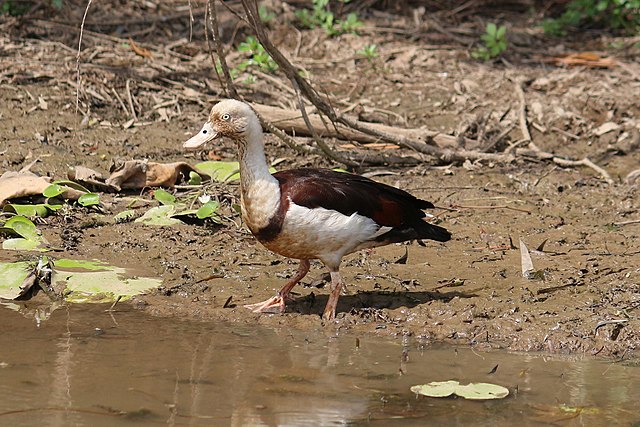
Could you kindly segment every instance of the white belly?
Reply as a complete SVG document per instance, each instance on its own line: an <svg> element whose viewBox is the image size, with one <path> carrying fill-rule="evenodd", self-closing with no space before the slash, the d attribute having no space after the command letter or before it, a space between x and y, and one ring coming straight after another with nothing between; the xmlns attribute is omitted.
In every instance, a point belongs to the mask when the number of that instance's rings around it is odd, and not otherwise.
<svg viewBox="0 0 640 427"><path fill-rule="evenodd" d="M297 205L292 202L285 217L281 231L276 238L268 242L264 242L265 246L271 250L287 257L299 259L319 259L329 266L338 266L342 256L367 246L366 242L389 230L389 227L381 227L370 218L355 213L350 216L344 215L338 212L321 208L315 208L311 209Z"/></svg>

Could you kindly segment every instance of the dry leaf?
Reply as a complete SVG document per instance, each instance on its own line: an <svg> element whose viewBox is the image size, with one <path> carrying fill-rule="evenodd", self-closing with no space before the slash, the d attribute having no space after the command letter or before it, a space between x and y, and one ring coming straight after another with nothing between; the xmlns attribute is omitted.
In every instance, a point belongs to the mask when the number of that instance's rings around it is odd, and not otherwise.
<svg viewBox="0 0 640 427"><path fill-rule="evenodd" d="M159 186L173 187L178 181L187 181L190 171L194 171L208 180L208 175L202 173L186 163L180 162L164 164L139 160L131 160L126 162L115 170L105 182L116 190L127 189L140 189L149 186L153 187Z"/></svg>
<svg viewBox="0 0 640 427"><path fill-rule="evenodd" d="M607 133L617 129L620 127L617 123L611 122L605 122L597 128L594 132L596 136L601 136Z"/></svg>
<svg viewBox="0 0 640 427"><path fill-rule="evenodd" d="M138 55L147 58L151 58L154 56L153 55L149 50L138 45L130 38L129 37L129 42L133 51Z"/></svg>
<svg viewBox="0 0 640 427"><path fill-rule="evenodd" d="M0 178L0 206L2 206L7 200L36 195L42 195L43 191L51 184L48 178L38 176L28 171L22 172L6 171ZM75 200L85 193L70 188L61 195L66 199Z"/></svg>
<svg viewBox="0 0 640 427"><path fill-rule="evenodd" d="M592 68L612 68L617 65L617 61L613 58L609 57L603 58L597 54L592 52L581 52L569 54L563 57L555 57L550 59L551 62L555 62L557 65L574 66L584 66Z"/></svg>

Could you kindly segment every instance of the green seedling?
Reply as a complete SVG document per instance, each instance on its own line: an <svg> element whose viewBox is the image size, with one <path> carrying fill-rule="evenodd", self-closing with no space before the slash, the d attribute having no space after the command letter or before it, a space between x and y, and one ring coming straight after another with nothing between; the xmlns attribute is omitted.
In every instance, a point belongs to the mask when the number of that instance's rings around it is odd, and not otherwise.
<svg viewBox="0 0 640 427"><path fill-rule="evenodd" d="M333 36L348 33L355 33L363 24L355 13L349 13L344 20L336 19L335 15L329 8L330 0L313 0L313 6L312 10L304 9L296 11L295 14L302 27L311 29L316 28L323 28L329 36ZM347 4L350 0L342 0L341 3Z"/></svg>
<svg viewBox="0 0 640 427"><path fill-rule="evenodd" d="M250 36L238 46L238 51L246 53L251 57L241 63L237 67L239 71L245 71L250 68L258 68L264 72L277 72L278 66L268 53L264 49L264 48L255 37Z"/></svg>
<svg viewBox="0 0 640 427"><path fill-rule="evenodd" d="M481 37L481 39L484 43L484 45L479 47L471 53L473 58L488 61L502 54L507 49L508 43L506 37L506 27L504 26L497 27L495 23L488 23L486 27L486 32Z"/></svg>
<svg viewBox="0 0 640 427"><path fill-rule="evenodd" d="M569 30L574 30L584 27L596 27L607 28L617 30L621 29L630 34L640 35L640 0L572 0L566 6L564 11L558 18L545 20L542 24L545 33L555 36L565 36Z"/></svg>
<svg viewBox="0 0 640 427"><path fill-rule="evenodd" d="M369 61L369 62L373 62L373 60L379 57L378 53L377 52L377 45L375 44L371 44L365 46L361 49L356 52L356 54L363 57Z"/></svg>

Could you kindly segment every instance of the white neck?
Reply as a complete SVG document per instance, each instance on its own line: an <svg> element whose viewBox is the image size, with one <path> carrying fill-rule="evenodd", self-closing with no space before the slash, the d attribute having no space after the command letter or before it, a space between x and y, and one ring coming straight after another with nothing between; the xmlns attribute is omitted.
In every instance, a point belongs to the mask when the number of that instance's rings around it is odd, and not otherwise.
<svg viewBox="0 0 640 427"><path fill-rule="evenodd" d="M250 122L246 134L246 140L238 143L244 145L244 147L239 147L241 184L243 189L247 189L260 181L265 182L278 182L270 173L264 150L263 133L259 123Z"/></svg>
<svg viewBox="0 0 640 427"><path fill-rule="evenodd" d="M260 124L256 121L250 121L244 141L238 141L243 215L247 223L252 230L265 227L269 224L269 220L274 216L280 204L280 193L279 182L271 175L264 151L263 134Z"/></svg>

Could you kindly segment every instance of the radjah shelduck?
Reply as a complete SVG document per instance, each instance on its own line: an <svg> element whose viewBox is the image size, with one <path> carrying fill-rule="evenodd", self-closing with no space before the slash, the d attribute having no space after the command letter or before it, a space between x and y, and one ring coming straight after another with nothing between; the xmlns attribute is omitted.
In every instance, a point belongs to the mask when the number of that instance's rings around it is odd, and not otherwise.
<svg viewBox="0 0 640 427"><path fill-rule="evenodd" d="M263 302L246 306L255 312L283 313L292 288L308 273L311 259L318 259L329 268L331 279L331 291L322 317L326 320L334 320L337 303L344 283L338 269L343 257L356 251L416 239L428 239L444 242L451 238L451 233L444 228L426 222L423 210L434 207L430 202L419 199L404 191L361 176L328 170L307 168L286 170L271 174L264 152L263 131L257 116L250 106L237 100L224 100L213 106L208 120L197 134L183 144L184 148L195 148L215 139L226 137L235 142L238 152L240 172L242 219L259 242L272 251L285 257L301 260L297 272L275 296Z"/></svg>

